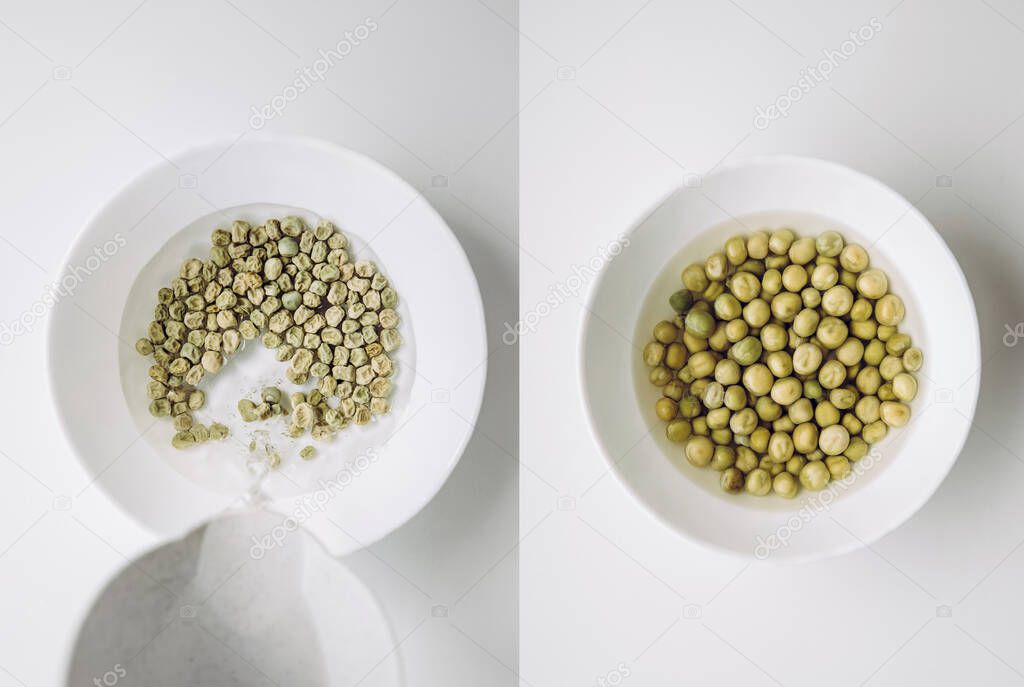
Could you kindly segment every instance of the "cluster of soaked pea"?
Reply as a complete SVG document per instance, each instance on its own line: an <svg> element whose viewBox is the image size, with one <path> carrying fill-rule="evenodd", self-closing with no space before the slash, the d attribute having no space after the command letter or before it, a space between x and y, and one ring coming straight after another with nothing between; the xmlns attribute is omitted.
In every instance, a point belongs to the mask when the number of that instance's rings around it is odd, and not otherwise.
<svg viewBox="0 0 1024 687"><path fill-rule="evenodd" d="M300 217L290 216L254 227L243 221L234 221L230 229L214 229L208 259L188 258L169 287L160 288L148 335L135 343L139 354L153 358L148 389L150 413L156 417L172 416L176 432L171 444L182 449L209 438L212 431L198 431L192 414L205 405L205 394L197 387L205 375L218 373L226 359L258 335L280 362L290 362L285 377L299 386L314 377L321 402L336 397L336 406L313 413L313 423L301 425L312 430L313 438L325 438L351 424L367 424L374 415L388 413L394 364L389 355L402 343L398 332L397 293L370 260L351 261L347 238L326 220L310 230ZM216 425L217 439L227 435L224 425ZM262 404L272 413L274 404L264 400Z"/></svg>
<svg viewBox="0 0 1024 687"><path fill-rule="evenodd" d="M776 494L792 499L802 486L816 491L851 472L851 464L866 455L869 445L884 439L889 429L907 424L918 384L914 374L923 365L923 354L898 327L906 314L902 300L891 292L884 272L869 266L869 256L862 246L845 243L839 232L827 231L815 238L798 238L790 229L730 238L721 251L682 270L683 287L668 299L675 319L660 321L654 328L654 339L643 348L643 361L651 368L649 379L664 392L654 407L671 441L685 443L684 454L691 464L721 471L720 486L729 493Z"/></svg>

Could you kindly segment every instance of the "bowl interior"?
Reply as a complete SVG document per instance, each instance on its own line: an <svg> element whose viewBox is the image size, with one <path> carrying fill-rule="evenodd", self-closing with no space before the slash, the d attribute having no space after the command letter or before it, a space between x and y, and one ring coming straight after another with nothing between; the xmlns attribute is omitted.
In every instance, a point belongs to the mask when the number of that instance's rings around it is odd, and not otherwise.
<svg viewBox="0 0 1024 687"><path fill-rule="evenodd" d="M877 538L902 522L924 503L948 472L966 436L977 393L978 343L973 304L958 265L934 229L903 198L867 177L835 165L796 158L769 158L731 167L704 179L701 186L681 189L628 234L628 246L610 262L593 289L582 333L582 377L585 401L596 437L615 473L638 500L671 528L701 543L746 556L803 559L845 551ZM724 494L718 484L719 473L687 464L680 445L670 443L652 409L661 392L649 384L640 353L655 323L671 316L667 297L679 287L682 268L717 251L729 236L785 226L806 237L831 228L868 249L872 262L890 277L890 290L904 299L908 313L901 327L925 353L925 366L918 375L919 393L912 405L912 421L902 430L894 430L855 466L854 475L818 493L804 491L795 499Z"/></svg>
<svg viewBox="0 0 1024 687"><path fill-rule="evenodd" d="M376 418L366 426L350 426L328 442L313 442L308 434L295 440L285 435L286 418L277 418L266 422L246 423L240 419L236 405L240 398L258 399L262 388L273 385L287 391L315 389L313 380L299 388L284 378L287 363L278 363L258 339L248 342L226 362L221 371L204 379L199 387L207 393L207 406L194 414L198 423L220 422L228 426L232 434L223 442L210 441L187 450L176 450L169 443L174 430L169 421L154 422L147 409L149 403L145 386L152 361L122 346L117 350L120 385L132 422L153 453L172 468L201 487L234 496L255 489L266 489L271 497L295 496L314 489L320 481L330 479L349 460L385 443L408 411L416 361L414 331L402 295L401 275L396 282L363 236L346 232L354 260L373 260L399 293L398 312L403 343L392 355L396 363L390 413ZM308 209L266 204L251 204L210 213L193 221L156 247L150 260L139 270L126 298L118 334L122 340L131 342L144 335L153 315L157 289L169 285L184 259L208 255L210 233L214 228L226 226L224 216L247 221L256 226L271 217L300 216L312 227L321 219ZM282 465L270 474L263 445L267 442L282 455ZM318 448L316 460L298 460L299 449L310 444ZM256 452L249 449L250 440L258 443Z"/></svg>
<svg viewBox="0 0 1024 687"><path fill-rule="evenodd" d="M376 541L416 514L441 488L468 442L482 399L487 353L480 293L465 253L440 216L416 190L370 159L318 140L252 135L229 147L226 142L197 148L143 173L108 202L85 228L66 259L65 275L75 275L53 307L48 335L48 373L61 426L91 481L128 513L164 537L180 536L242 498L257 496L272 509L293 515L338 555ZM186 256L207 254L210 230L241 217L257 222L286 213L331 220L353 243L355 256L373 258L398 290L403 344L397 351L392 413L365 427L351 427L320 445L316 459L303 463L285 436L283 419L240 425L235 405L242 396L253 397L263 384L280 382L285 368L257 341L252 341L217 374L201 383L210 403L198 418L229 423L234 438L179 452L167 445L172 432L167 418L149 418L145 395L148 361L134 352L134 342L145 333L159 287L169 282ZM249 434L256 429L267 431L283 457L281 469L268 472L248 453Z"/></svg>

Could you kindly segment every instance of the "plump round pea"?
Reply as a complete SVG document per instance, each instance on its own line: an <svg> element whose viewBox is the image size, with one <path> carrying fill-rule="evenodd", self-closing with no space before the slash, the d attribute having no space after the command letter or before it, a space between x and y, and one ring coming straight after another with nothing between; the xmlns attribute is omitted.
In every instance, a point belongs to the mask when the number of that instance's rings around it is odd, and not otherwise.
<svg viewBox="0 0 1024 687"><path fill-rule="evenodd" d="M787 406L795 402L801 395L803 387L801 381L794 377L787 377L775 381L770 391L771 398L777 403L783 406Z"/></svg>
<svg viewBox="0 0 1024 687"><path fill-rule="evenodd" d="M802 307L802 300L798 294L786 291L780 293L773 297L771 304L771 312L777 319L783 322L791 322Z"/></svg>
<svg viewBox="0 0 1024 687"><path fill-rule="evenodd" d="M816 449L818 445L819 430L817 426L810 422L805 422L798 425L793 429L792 438L795 451L805 454L809 453Z"/></svg>
<svg viewBox="0 0 1024 687"><path fill-rule="evenodd" d="M760 419L766 422L773 422L782 416L782 407L768 396L762 396L757 398L754 405L754 409Z"/></svg>
<svg viewBox="0 0 1024 687"><path fill-rule="evenodd" d="M711 409L721 408L724 403L724 386L720 383L716 381L708 384L703 394L703 402L706 408Z"/></svg>
<svg viewBox="0 0 1024 687"><path fill-rule="evenodd" d="M734 360L728 358L724 358L717 362L714 372L715 380L720 384L727 387L738 383L741 375L741 370L739 364Z"/></svg>
<svg viewBox="0 0 1024 687"><path fill-rule="evenodd" d="M817 371L823 359L823 352L817 345L808 342L800 345L793 351L793 366L794 372L799 375L808 375Z"/></svg>
<svg viewBox="0 0 1024 687"><path fill-rule="evenodd" d="M816 243L814 239L807 237L796 239L791 245L788 252L788 256L792 263L799 265L803 265L812 261L817 255Z"/></svg>
<svg viewBox="0 0 1024 687"><path fill-rule="evenodd" d="M835 424L825 428L820 432L819 439L819 447L827 456L833 456L841 454L845 451L849 444L850 436L848 430L840 424Z"/></svg>
<svg viewBox="0 0 1024 687"><path fill-rule="evenodd" d="M769 247L769 236L767 232L761 231L756 231L747 239L747 252L749 257L758 260L762 260L768 255Z"/></svg>
<svg viewBox="0 0 1024 687"><path fill-rule="evenodd" d="M760 468L756 468L749 473L746 477L745 484L746 491L752 495L761 496L768 494L771 489L772 482L772 478L770 474L767 470Z"/></svg>
<svg viewBox="0 0 1024 687"><path fill-rule="evenodd" d="M863 428L863 423L851 412L843 414L840 424L847 429L847 430L852 437L860 433Z"/></svg>
<svg viewBox="0 0 1024 687"><path fill-rule="evenodd" d="M738 469L733 467L725 470L721 473L720 481L720 485L723 490L729 493L737 493L741 491L745 482L744 474Z"/></svg>
<svg viewBox="0 0 1024 687"><path fill-rule="evenodd" d="M758 338L752 336L748 336L743 339L732 346L729 350L728 355L741 366L746 367L752 365L760 358L763 348L761 342Z"/></svg>
<svg viewBox="0 0 1024 687"><path fill-rule="evenodd" d="M835 388L830 391L829 396L830 401L838 410L847 410L853 407L857 400L857 393L849 388Z"/></svg>
<svg viewBox="0 0 1024 687"><path fill-rule="evenodd" d="M693 435L708 437L710 431L707 426L706 418L702 416L693 419L691 423Z"/></svg>
<svg viewBox="0 0 1024 687"><path fill-rule="evenodd" d="M845 322L837 317L827 316L820 321L816 334L818 339L824 347L830 350L834 350L844 343L848 336L848 328Z"/></svg>
<svg viewBox="0 0 1024 687"><path fill-rule="evenodd" d="M672 380L673 376L670 370L665 367L656 367L650 371L649 378L650 382L656 386L663 386L667 384Z"/></svg>
<svg viewBox="0 0 1024 687"><path fill-rule="evenodd" d="M769 251L775 255L785 255L796 238L795 234L792 230L785 228L781 228L770 233L768 245Z"/></svg>
<svg viewBox="0 0 1024 687"><path fill-rule="evenodd" d="M859 340L854 338L846 340L836 351L836 359L845 365L850 366L859 364L863 358L864 350L864 344Z"/></svg>
<svg viewBox="0 0 1024 687"><path fill-rule="evenodd" d="M826 457L823 461L830 474L831 479L836 480L841 480L850 475L851 471L849 460L845 456L838 455Z"/></svg>
<svg viewBox="0 0 1024 687"><path fill-rule="evenodd" d="M745 369L742 376L743 385L755 396L763 396L769 393L773 384L774 380L773 376L765 364L755 363Z"/></svg>
<svg viewBox="0 0 1024 687"><path fill-rule="evenodd" d="M874 307L872 303L866 299L862 298L858 298L854 302L850 309L849 318L854 322L861 322L869 320L872 316Z"/></svg>
<svg viewBox="0 0 1024 687"><path fill-rule="evenodd" d="M846 380L847 369L837 360L829 360L822 365L818 373L818 380L822 387L829 390L834 389L842 385Z"/></svg>
<svg viewBox="0 0 1024 687"><path fill-rule="evenodd" d="M711 314L703 310L691 309L686 315L684 321L685 331L691 335L703 339L707 339L711 334L715 327L715 319Z"/></svg>
<svg viewBox="0 0 1024 687"><path fill-rule="evenodd" d="M799 487L797 479L789 471L783 471L773 477L772 488L775 493L784 498L790 499L795 497L798 493Z"/></svg>
<svg viewBox="0 0 1024 687"><path fill-rule="evenodd" d="M760 338L763 348L769 352L782 350L788 345L789 337L785 328L780 325L774 323L770 323L761 328Z"/></svg>
<svg viewBox="0 0 1024 687"><path fill-rule="evenodd" d="M887 342L897 331L896 326L879 324L877 328L877 338L883 342Z"/></svg>
<svg viewBox="0 0 1024 687"><path fill-rule="evenodd" d="M881 361L878 367L881 376L885 381L891 381L900 373L904 371L901 357L886 355Z"/></svg>
<svg viewBox="0 0 1024 687"><path fill-rule="evenodd" d="M745 408L747 404L747 391L741 386L737 384L727 388L724 399L724 406L735 412Z"/></svg>
<svg viewBox="0 0 1024 687"><path fill-rule="evenodd" d="M715 470L720 472L733 467L735 463L736 455L735 449L728 446L716 446L710 463L710 467Z"/></svg>
<svg viewBox="0 0 1024 687"><path fill-rule="evenodd" d="M777 431L772 434L769 440L767 456L770 463L784 463L790 459L794 452L794 443L790 435L785 432Z"/></svg>
<svg viewBox="0 0 1024 687"><path fill-rule="evenodd" d="M893 391L897 399L901 401L908 402L912 401L916 397L918 389L918 385L915 377L909 373L903 372L896 375L892 381Z"/></svg>
<svg viewBox="0 0 1024 687"><path fill-rule="evenodd" d="M776 269L767 269L761 279L761 297L766 300L770 300L774 296L782 290L781 272Z"/></svg>
<svg viewBox="0 0 1024 687"><path fill-rule="evenodd" d="M888 426L882 419L874 422L865 424L861 435L866 442L870 444L876 443L884 439L888 431Z"/></svg>
<svg viewBox="0 0 1024 687"><path fill-rule="evenodd" d="M809 308L803 308L794 318L792 324L792 329L798 336L807 337L814 335L820 322L820 316L816 309Z"/></svg>
<svg viewBox="0 0 1024 687"><path fill-rule="evenodd" d="M795 477L799 475L803 467L807 463L807 459L802 456L795 455L786 463L785 468L787 472Z"/></svg>
<svg viewBox="0 0 1024 687"><path fill-rule="evenodd" d="M812 378L804 381L804 395L809 399L817 401L824 397L823 389L818 381Z"/></svg>
<svg viewBox="0 0 1024 687"><path fill-rule="evenodd" d="M771 432L765 427L759 427L750 434L750 447L753 451L762 452L766 451L770 437Z"/></svg>
<svg viewBox="0 0 1024 687"><path fill-rule="evenodd" d="M807 422L814 418L813 407L809 398L801 398L787 407L787 417L796 425Z"/></svg>
<svg viewBox="0 0 1024 687"><path fill-rule="evenodd" d="M864 270L857 278L856 286L858 292L865 297L873 300L877 300L886 294L888 290L888 280L884 272L875 268Z"/></svg>
<svg viewBox="0 0 1024 687"><path fill-rule="evenodd" d="M785 351L773 351L766 356L765 363L776 378L786 377L792 374L793 368L792 359L789 353Z"/></svg>
<svg viewBox="0 0 1024 687"><path fill-rule="evenodd" d="M701 295L708 302L712 302L720 295L725 292L725 287L722 281L712 281Z"/></svg>
<svg viewBox="0 0 1024 687"><path fill-rule="evenodd" d="M920 370L923 365L923 353L919 348L913 347L906 350L902 356L902 360L904 367L907 371L914 372Z"/></svg>
<svg viewBox="0 0 1024 687"><path fill-rule="evenodd" d="M670 297L669 300L670 307L678 313L682 314L689 310L693 303L693 295L688 289L683 289L673 293Z"/></svg>
<svg viewBox="0 0 1024 687"><path fill-rule="evenodd" d="M730 263L735 266L741 265L747 260L748 254L745 237L739 236L735 236L727 240L724 246L724 251L727 258Z"/></svg>
<svg viewBox="0 0 1024 687"><path fill-rule="evenodd" d="M748 303L758 296L761 291L761 280L755 275L749 272L737 272L729 281L729 289L735 298L743 303Z"/></svg>
<svg viewBox="0 0 1024 687"><path fill-rule="evenodd" d="M875 366L879 365L886 354L884 344L881 340L875 339L871 339L865 346L864 357L864 361L869 365Z"/></svg>
<svg viewBox="0 0 1024 687"><path fill-rule="evenodd" d="M840 265L846 270L852 273L858 273L868 268L869 263L869 257L865 249L856 244L849 244L843 248L839 256Z"/></svg>
<svg viewBox="0 0 1024 687"><path fill-rule="evenodd" d="M839 274L834 266L826 264L822 264L817 266L811 271L810 282L812 287L821 292L824 292L838 284L839 278Z"/></svg>
<svg viewBox="0 0 1024 687"><path fill-rule="evenodd" d="M886 401L881 403L880 413L882 421L890 427L901 427L907 424L910 418L910 410L909 406L901 402L895 401Z"/></svg>
<svg viewBox="0 0 1024 687"><path fill-rule="evenodd" d="M815 243L816 251L822 256L833 258L839 256L844 246L844 241L842 237L838 232L830 230L822 233L816 238Z"/></svg>
<svg viewBox="0 0 1024 687"><path fill-rule="evenodd" d="M715 351L724 351L729 347L730 343L726 335L724 323L720 322L716 324L715 329L707 341L708 347Z"/></svg>
<svg viewBox="0 0 1024 687"><path fill-rule="evenodd" d="M760 327L767 323L771 316L770 307L766 301L761 298L755 298L744 306L743 313L743 318L750 327Z"/></svg>
<svg viewBox="0 0 1024 687"><path fill-rule="evenodd" d="M735 319L725 324L725 332L727 341L734 343L739 341L748 335L749 331L749 325L742 319Z"/></svg>
<svg viewBox="0 0 1024 687"><path fill-rule="evenodd" d="M885 347L888 354L898 356L902 356L905 351L911 347L911 337L904 333L897 332L888 338L885 342Z"/></svg>
<svg viewBox="0 0 1024 687"><path fill-rule="evenodd" d="M855 405L854 410L855 415L862 423L867 424L873 423L880 419L880 401L876 396L868 395L860 398Z"/></svg>
<svg viewBox="0 0 1024 687"><path fill-rule="evenodd" d="M844 454L850 461L857 461L864 457L868 451L868 445L866 441L859 436L856 436L851 438L850 444Z"/></svg>
<svg viewBox="0 0 1024 687"><path fill-rule="evenodd" d="M893 391L891 382L886 382L881 385L876 393L880 401L884 402L887 401L895 401L896 397Z"/></svg>
<svg viewBox="0 0 1024 687"><path fill-rule="evenodd" d="M785 289L791 292L798 293L808 284L808 274L802 265L793 264L786 267L782 273L782 283Z"/></svg>
<svg viewBox="0 0 1024 687"><path fill-rule="evenodd" d="M697 417L701 412L701 401L692 393L683 397L678 404L679 415L684 418L693 419Z"/></svg>
<svg viewBox="0 0 1024 687"><path fill-rule="evenodd" d="M878 368L873 366L862 367L856 376L855 385L857 390L863 394L875 394L882 383L882 379Z"/></svg>
<svg viewBox="0 0 1024 687"><path fill-rule="evenodd" d="M692 432L692 427L689 421L682 419L677 419L668 423L666 430L666 435L669 440L675 442L683 442L691 436Z"/></svg>
<svg viewBox="0 0 1024 687"><path fill-rule="evenodd" d="M905 315L905 308L901 299L894 294L886 294L876 302L875 309L875 317L880 325L891 326L895 326L902 322Z"/></svg>
<svg viewBox="0 0 1024 687"><path fill-rule="evenodd" d="M693 465L697 467L706 467L711 461L714 451L714 445L709 438L702 436L691 436L687 442L684 451L687 460Z"/></svg>
<svg viewBox="0 0 1024 687"><path fill-rule="evenodd" d="M811 461L804 465L800 472L799 477L800 484L805 488L814 491L819 491L827 485L831 478L830 472L822 461Z"/></svg>
<svg viewBox="0 0 1024 687"><path fill-rule="evenodd" d="M845 286L840 284L828 289L822 296L821 309L828 315L839 317L847 314L852 307L854 300L853 295L850 290Z"/></svg>
<svg viewBox="0 0 1024 687"><path fill-rule="evenodd" d="M655 411L660 420L667 421L674 419L678 412L678 403L672 399L663 397L658 400L655 405Z"/></svg>
<svg viewBox="0 0 1024 687"><path fill-rule="evenodd" d="M686 390L686 385L682 382L678 380L673 380L664 386L662 390L664 396L672 399L678 402L683 396Z"/></svg>
<svg viewBox="0 0 1024 687"><path fill-rule="evenodd" d="M714 281L720 281L724 279L727 273L729 267L729 263L724 253L714 253L705 261L705 273L709 280Z"/></svg>
<svg viewBox="0 0 1024 687"><path fill-rule="evenodd" d="M840 419L840 413L830 401L820 401L815 408L815 421L819 427L826 428L838 423Z"/></svg>
<svg viewBox="0 0 1024 687"><path fill-rule="evenodd" d="M744 408L729 418L729 428L734 435L743 436L748 436L758 426L758 417L752 408Z"/></svg>
<svg viewBox="0 0 1024 687"><path fill-rule="evenodd" d="M653 333L656 340L663 344L668 344L678 339L678 330L674 324L666 320L664 320L655 325Z"/></svg>
<svg viewBox="0 0 1024 687"><path fill-rule="evenodd" d="M652 341L647 344L643 351L643 357L645 364L651 367L657 367L661 364L665 356L665 346L657 341Z"/></svg>
<svg viewBox="0 0 1024 687"><path fill-rule="evenodd" d="M728 426L731 415L731 410L721 407L709 411L705 417L708 425L709 429L714 430L724 429Z"/></svg>
<svg viewBox="0 0 1024 687"><path fill-rule="evenodd" d="M717 359L714 353L707 351L700 351L690 356L687 366L696 379L707 377L712 375L717 364Z"/></svg>
<svg viewBox="0 0 1024 687"><path fill-rule="evenodd" d="M875 338L877 330L877 323L873 320L855 321L850 321L849 330L852 335L864 341L869 341Z"/></svg>
<svg viewBox="0 0 1024 687"><path fill-rule="evenodd" d="M682 271L681 280L686 289L693 292L703 292L707 287L710 282L705 274L704 265L699 263L695 263L688 266Z"/></svg>
<svg viewBox="0 0 1024 687"><path fill-rule="evenodd" d="M714 310L717 318L724 321L729 321L738 318L742 312L742 306L738 299L731 293L723 293L716 298L714 302Z"/></svg>
<svg viewBox="0 0 1024 687"><path fill-rule="evenodd" d="M674 370L681 369L686 363L688 355L687 349L681 344L677 342L673 342L665 348L664 362L667 367Z"/></svg>

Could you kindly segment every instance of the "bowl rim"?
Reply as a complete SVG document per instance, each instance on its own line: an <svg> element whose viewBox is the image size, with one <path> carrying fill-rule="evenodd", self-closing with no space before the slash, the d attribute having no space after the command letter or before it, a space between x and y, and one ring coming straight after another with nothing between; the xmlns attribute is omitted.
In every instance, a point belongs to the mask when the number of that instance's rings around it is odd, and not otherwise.
<svg viewBox="0 0 1024 687"><path fill-rule="evenodd" d="M847 545L795 554L769 557L766 561L779 565L802 564L849 553L869 546L905 523L927 503L945 480L966 444L976 411L981 379L981 349L978 317L974 298L960 263L941 235L917 207L901 194L874 177L846 165L826 159L790 154L768 154L746 157L720 164L703 178L724 176L742 169L761 167L793 167L800 166L824 169L853 177L899 203L906 212L929 230L954 266L959 285L967 297L971 333L974 345L972 351L977 370L964 385L969 392L968 411L965 415L968 427L956 443L945 464L937 466L933 484L898 512L888 524L866 538L851 539ZM607 471L613 474L619 484L647 514L680 537L706 550L744 561L760 561L753 553L744 553L698 536L678 526L655 509L620 472L619 464L610 454L598 431L592 405L585 366L585 352L594 318L593 309L595 296L611 261L603 267L588 288L577 331L577 371L581 402L590 434L606 464ZM629 239L657 211L688 186L682 182L644 210L620 236Z"/></svg>
<svg viewBox="0 0 1024 687"><path fill-rule="evenodd" d="M489 361L486 313L478 279L464 247L447 222L419 188L415 187L396 172L368 155L320 137L287 133L245 131L247 142L268 145L287 145L323 151L339 158L345 158L369 169L424 200L425 211L450 238L455 249L453 255L470 276L473 288L464 306L474 311L474 318L478 323L478 335L487 354L479 367L478 379L470 388L474 400L469 421L471 429L461 439L443 470L435 471L436 479L427 482L429 495L411 507L399 509L393 525L382 529L376 536L363 538L344 555L368 548L408 523L436 498L454 471L474 435L485 398ZM167 534L153 529L144 519L125 507L103 482L101 473L94 475L81 456L70 434L68 421L57 398L58 388L54 362L57 351L54 342L54 318L51 313L46 319L44 330L44 367L49 401L70 453L91 483L120 514L127 517L157 542L168 542L181 537L196 528L234 511L234 499L225 497L226 506L198 523L187 523L181 531ZM178 162L189 159L205 151L226 153L242 142L241 137L217 136L199 140L143 167L96 204L64 252L57 274L63 274L86 239L86 233L121 195ZM320 539L314 530L308 532L314 539Z"/></svg>

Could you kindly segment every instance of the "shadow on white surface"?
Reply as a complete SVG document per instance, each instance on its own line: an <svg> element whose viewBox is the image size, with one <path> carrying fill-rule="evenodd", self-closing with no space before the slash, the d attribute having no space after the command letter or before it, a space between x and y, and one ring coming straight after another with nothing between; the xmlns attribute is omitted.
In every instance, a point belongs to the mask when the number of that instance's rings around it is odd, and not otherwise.
<svg viewBox="0 0 1024 687"><path fill-rule="evenodd" d="M309 686L346 685L386 686L402 684L394 637L376 601L360 580L300 529L291 532L281 527L281 517L258 510L223 517L128 564L101 592L81 626L69 666L67 684L140 685L155 687L166 685L268 685Z"/></svg>

